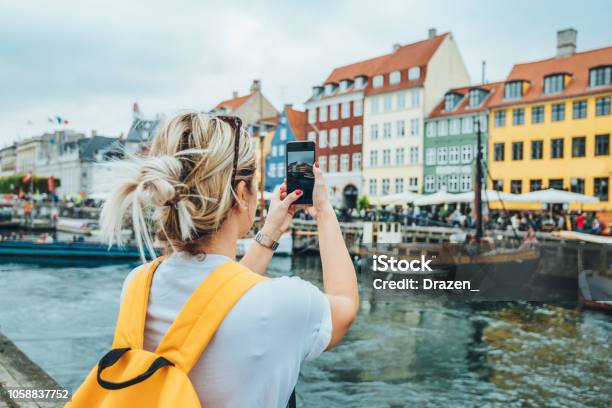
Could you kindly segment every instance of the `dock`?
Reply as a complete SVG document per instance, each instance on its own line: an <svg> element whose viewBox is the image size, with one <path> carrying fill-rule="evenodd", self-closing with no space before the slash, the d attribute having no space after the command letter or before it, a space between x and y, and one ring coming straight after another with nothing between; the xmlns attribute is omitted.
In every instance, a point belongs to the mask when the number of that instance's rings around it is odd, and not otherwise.
<svg viewBox="0 0 612 408"><path fill-rule="evenodd" d="M40 367L26 356L15 344L0 332L0 407L19 408L55 408L64 406L66 402L39 401L35 402L11 400L8 396L7 389L12 388L22 388L42 390L59 390L63 388Z"/></svg>

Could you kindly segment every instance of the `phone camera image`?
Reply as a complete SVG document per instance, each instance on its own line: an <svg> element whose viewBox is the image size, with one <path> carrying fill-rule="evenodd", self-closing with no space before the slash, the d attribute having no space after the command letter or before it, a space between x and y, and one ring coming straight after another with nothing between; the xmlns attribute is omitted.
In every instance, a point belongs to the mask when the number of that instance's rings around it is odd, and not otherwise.
<svg viewBox="0 0 612 408"><path fill-rule="evenodd" d="M314 143L308 142L291 142L287 144L287 190L290 193L298 189L302 190L303 194L294 204L312 204L312 193L314 186L314 178L313 167L315 159Z"/></svg>

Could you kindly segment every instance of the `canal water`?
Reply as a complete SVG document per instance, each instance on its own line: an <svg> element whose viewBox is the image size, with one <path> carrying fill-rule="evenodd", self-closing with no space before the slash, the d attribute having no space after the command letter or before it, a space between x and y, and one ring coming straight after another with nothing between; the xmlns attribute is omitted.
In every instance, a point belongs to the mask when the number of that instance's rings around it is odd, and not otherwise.
<svg viewBox="0 0 612 408"><path fill-rule="evenodd" d="M612 407L612 316L597 312L582 311L577 304L493 303L448 303L417 301L374 302L365 299L360 314L348 336L339 347L303 367L297 390L299 406L312 407L555 407ZM118 308L118 300L122 281L134 265L122 264L103 265L87 264L77 266L4 263L0 265L0 330L64 386L74 390L97 360L109 349ZM320 261L314 257L274 258L269 273L274 276L295 274L321 285Z"/></svg>

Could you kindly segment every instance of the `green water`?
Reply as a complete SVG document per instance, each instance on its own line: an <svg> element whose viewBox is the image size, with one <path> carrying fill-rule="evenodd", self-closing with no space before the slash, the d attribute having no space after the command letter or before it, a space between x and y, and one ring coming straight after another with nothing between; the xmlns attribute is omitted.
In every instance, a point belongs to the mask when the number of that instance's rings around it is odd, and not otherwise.
<svg viewBox="0 0 612 408"><path fill-rule="evenodd" d="M575 304L556 305L525 303L447 303L414 301L375 302L364 298L360 314L349 334L338 348L303 366L297 390L299 406L307 407L612 407L612 316L597 312L583 311ZM131 269L131 265L42 266L0 263L0 330L63 385L73 389L81 382L87 372L109 348L118 307L119 292L124 278ZM321 285L320 263L316 257L295 258L274 258L270 270L272 276L295 274Z"/></svg>

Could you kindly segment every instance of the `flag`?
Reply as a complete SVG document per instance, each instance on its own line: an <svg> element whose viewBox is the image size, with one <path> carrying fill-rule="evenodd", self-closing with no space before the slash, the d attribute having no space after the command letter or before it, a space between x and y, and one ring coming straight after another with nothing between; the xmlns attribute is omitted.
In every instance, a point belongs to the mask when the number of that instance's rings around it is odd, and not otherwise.
<svg viewBox="0 0 612 408"><path fill-rule="evenodd" d="M48 190L51 194L52 193L55 191L55 181L54 176L50 176L48 179Z"/></svg>
<svg viewBox="0 0 612 408"><path fill-rule="evenodd" d="M65 125L69 123L70 122L66 119L64 119L63 122Z"/></svg>
<svg viewBox="0 0 612 408"><path fill-rule="evenodd" d="M57 125L58 124L62 124L62 118L58 116L56 116Z"/></svg>

